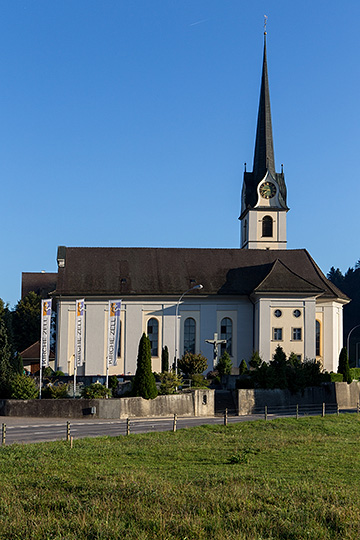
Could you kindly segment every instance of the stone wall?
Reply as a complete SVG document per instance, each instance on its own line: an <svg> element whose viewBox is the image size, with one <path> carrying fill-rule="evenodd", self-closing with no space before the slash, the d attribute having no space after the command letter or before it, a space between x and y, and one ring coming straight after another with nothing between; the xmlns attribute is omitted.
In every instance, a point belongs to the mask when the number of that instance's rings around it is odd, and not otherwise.
<svg viewBox="0 0 360 540"><path fill-rule="evenodd" d="M159 396L153 400L146 400L138 397L132 398L106 399L95 399L87 400L83 399L37 400L0 400L0 416L77 418L88 417L110 419L117 419L135 417L167 417L175 415L182 416L213 416L215 411L214 396L214 390L204 389L198 389L175 395Z"/></svg>
<svg viewBox="0 0 360 540"><path fill-rule="evenodd" d="M352 382L351 384L343 383L325 383L318 387L308 387L303 392L296 394L291 394L289 390L272 389L241 389L237 390L238 409L238 415L246 415L256 413L264 409L265 405L269 407L285 407L298 405L303 406L319 405L323 403L328 404L333 404L337 403L340 409L356 408L357 404L360 400L360 382Z"/></svg>

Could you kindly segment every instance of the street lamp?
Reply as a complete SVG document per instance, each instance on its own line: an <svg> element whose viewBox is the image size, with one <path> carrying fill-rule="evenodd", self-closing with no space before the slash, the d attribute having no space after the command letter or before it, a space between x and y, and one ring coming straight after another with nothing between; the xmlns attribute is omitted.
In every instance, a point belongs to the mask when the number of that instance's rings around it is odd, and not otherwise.
<svg viewBox="0 0 360 540"><path fill-rule="evenodd" d="M175 358L174 362L175 374L177 371L177 364L178 344L178 319L179 305L184 296L188 293L193 290L198 290L203 289L203 284L199 284L192 287L183 293L180 297L178 301L176 306L175 319Z"/></svg>
<svg viewBox="0 0 360 540"><path fill-rule="evenodd" d="M350 336L353 331L354 329L355 331L355 329L360 327L360 323L359 325L357 325L350 330L347 337L347 350L349 361L350 359L350 352L349 348L350 344Z"/></svg>

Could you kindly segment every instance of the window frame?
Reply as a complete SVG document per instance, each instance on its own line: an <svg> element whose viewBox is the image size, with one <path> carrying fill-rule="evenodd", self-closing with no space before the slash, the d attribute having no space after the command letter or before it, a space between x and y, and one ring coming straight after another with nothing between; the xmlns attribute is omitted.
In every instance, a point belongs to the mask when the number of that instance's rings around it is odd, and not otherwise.
<svg viewBox="0 0 360 540"><path fill-rule="evenodd" d="M195 354L196 352L196 321L193 317L189 316L184 320L183 331L183 353L190 352L188 353ZM186 347L186 340L189 340L186 335L187 333L187 321L193 321L193 328L191 333L193 334L193 345L190 350L190 348Z"/></svg>
<svg viewBox="0 0 360 540"><path fill-rule="evenodd" d="M220 356L224 355L225 350L230 355L228 356L233 357L233 330L234 324L232 318L226 315L220 320L220 339L226 339L228 343L220 344ZM230 326L231 330L230 334L230 338L226 337L228 336L228 331L222 332L223 322L223 321L227 320L231 322ZM228 325L226 323L226 329Z"/></svg>
<svg viewBox="0 0 360 540"><path fill-rule="evenodd" d="M151 357L154 358L158 358L159 356L159 330L160 326L159 321L156 317L151 317L147 320L146 327L146 332L148 337L150 341L151 351ZM156 349L153 346L153 341L149 334L149 324L152 320L156 322L157 332L157 338ZM157 354L153 354L153 349L154 351L155 349ZM153 334L153 332L150 333Z"/></svg>
<svg viewBox="0 0 360 540"><path fill-rule="evenodd" d="M283 341L283 328L281 327L273 327L272 330L272 341L276 341L278 342ZM276 337L278 331L279 333L280 331L280 338L278 337Z"/></svg>

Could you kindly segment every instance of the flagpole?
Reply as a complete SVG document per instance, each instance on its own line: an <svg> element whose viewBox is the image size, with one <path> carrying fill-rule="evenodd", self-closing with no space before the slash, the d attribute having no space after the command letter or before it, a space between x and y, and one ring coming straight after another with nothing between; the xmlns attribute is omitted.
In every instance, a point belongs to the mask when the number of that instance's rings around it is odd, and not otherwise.
<svg viewBox="0 0 360 540"><path fill-rule="evenodd" d="M77 372L76 363L76 359L74 355L74 375L73 392L73 397L75 400L76 394L75 396L76 392L76 370Z"/></svg>
<svg viewBox="0 0 360 540"><path fill-rule="evenodd" d="M42 385L42 369L41 354L40 356L40 374L39 391L39 398L41 401Z"/></svg>

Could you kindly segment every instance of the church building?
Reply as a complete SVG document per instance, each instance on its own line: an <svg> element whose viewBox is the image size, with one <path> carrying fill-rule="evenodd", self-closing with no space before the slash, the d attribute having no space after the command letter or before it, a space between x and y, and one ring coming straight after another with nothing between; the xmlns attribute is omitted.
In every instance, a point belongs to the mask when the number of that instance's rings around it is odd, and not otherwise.
<svg viewBox="0 0 360 540"><path fill-rule="evenodd" d="M281 345L287 355L293 352L302 360L317 358L326 371L336 371L342 342L343 305L350 300L327 279L305 249L287 250L286 223L288 208L284 171L276 172L275 165L267 67L266 37L265 33L261 86L253 169L244 173L240 217L241 245L234 249L143 248L125 248L59 247L57 257L58 269L55 290L52 294L57 312L57 341L56 360L57 368L70 375L74 373L75 325L75 305L77 299L85 299L84 365L78 369L78 375L105 375L107 361L108 301L121 299L120 340L117 365L110 368L109 374L135 374L139 340L144 331L150 338L153 371L161 371L161 354L163 347L168 346L170 361L187 351L204 354L208 358L209 369L213 369L213 345L205 340L214 340L214 334L226 342L219 345L219 354L227 350L236 368L242 359L249 360L253 351L258 351L263 360L270 361L277 346Z"/></svg>

